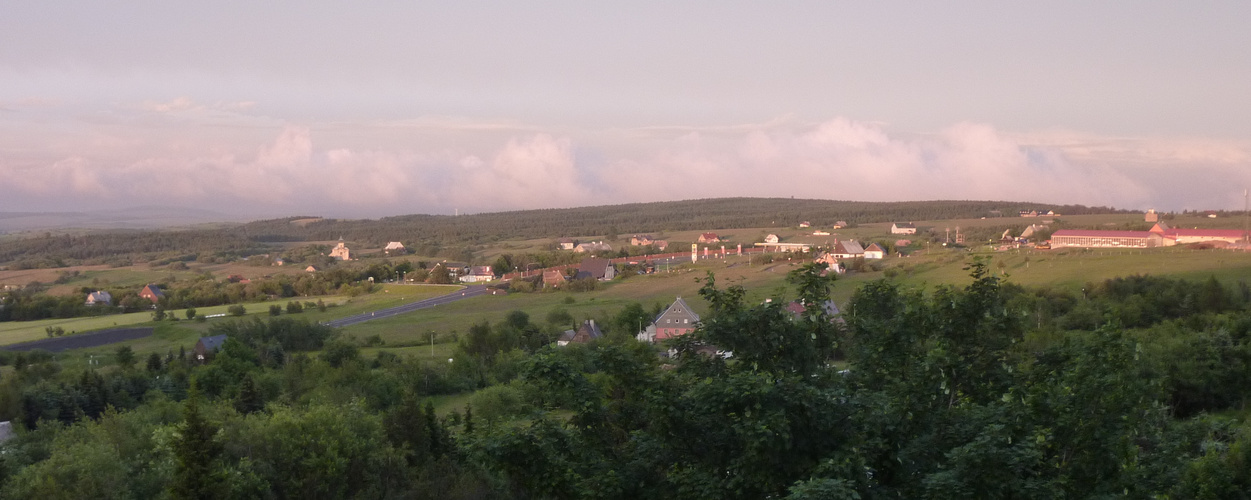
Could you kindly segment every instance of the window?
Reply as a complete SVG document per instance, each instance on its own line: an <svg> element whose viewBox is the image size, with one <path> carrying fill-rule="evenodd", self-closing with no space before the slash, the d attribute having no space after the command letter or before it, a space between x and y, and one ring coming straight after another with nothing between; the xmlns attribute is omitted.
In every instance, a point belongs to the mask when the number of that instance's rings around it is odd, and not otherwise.
<svg viewBox="0 0 1251 500"><path fill-rule="evenodd" d="M685 319L684 318L683 323L689 323L689 319Z"/></svg>

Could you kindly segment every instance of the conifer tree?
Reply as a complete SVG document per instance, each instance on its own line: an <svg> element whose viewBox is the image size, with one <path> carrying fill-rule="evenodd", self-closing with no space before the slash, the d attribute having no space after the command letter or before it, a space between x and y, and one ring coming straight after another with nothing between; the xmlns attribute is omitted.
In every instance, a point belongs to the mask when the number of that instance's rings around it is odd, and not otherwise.
<svg viewBox="0 0 1251 500"><path fill-rule="evenodd" d="M184 422L174 443L174 449L176 464L174 481L171 492L176 499L209 499L218 498L219 483L216 472L216 462L223 451L223 445L216 439L217 428L204 417L199 408L200 398L199 391L194 381L190 387L184 411Z"/></svg>

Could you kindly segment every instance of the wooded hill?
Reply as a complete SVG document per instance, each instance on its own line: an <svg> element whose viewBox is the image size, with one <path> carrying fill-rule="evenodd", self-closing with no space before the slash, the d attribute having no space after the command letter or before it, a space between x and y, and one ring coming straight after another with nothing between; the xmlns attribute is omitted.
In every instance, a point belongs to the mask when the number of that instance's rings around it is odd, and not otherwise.
<svg viewBox="0 0 1251 500"><path fill-rule="evenodd" d="M296 217L252 222L231 228L206 230L101 232L78 236L46 236L0 243L0 262L24 261L23 267L58 267L74 263L101 263L123 256L134 256L136 260L167 258L172 254L214 253L224 258L271 252L269 243L332 240L340 238L353 242L380 246L391 240L434 250L483 244L503 240L598 235L613 237L623 233L792 226L808 220L816 227L829 227L839 220L855 224L898 221L957 219L1001 215L1014 218L1019 210L1051 210L1068 215L1124 212L1112 208L1001 201L950 201L872 202L771 198L722 198L559 209L530 210L457 216L435 215L408 215L369 220L349 220Z"/></svg>

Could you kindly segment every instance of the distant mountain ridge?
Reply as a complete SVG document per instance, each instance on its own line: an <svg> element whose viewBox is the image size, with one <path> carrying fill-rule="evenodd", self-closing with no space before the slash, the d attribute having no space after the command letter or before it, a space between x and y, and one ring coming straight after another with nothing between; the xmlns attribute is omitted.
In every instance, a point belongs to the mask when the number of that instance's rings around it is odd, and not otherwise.
<svg viewBox="0 0 1251 500"><path fill-rule="evenodd" d="M209 210L170 206L147 205L128 208L92 211L52 212L0 212L0 233L73 229L100 230L143 229L154 229L191 226L199 224L219 222L242 222L248 219Z"/></svg>

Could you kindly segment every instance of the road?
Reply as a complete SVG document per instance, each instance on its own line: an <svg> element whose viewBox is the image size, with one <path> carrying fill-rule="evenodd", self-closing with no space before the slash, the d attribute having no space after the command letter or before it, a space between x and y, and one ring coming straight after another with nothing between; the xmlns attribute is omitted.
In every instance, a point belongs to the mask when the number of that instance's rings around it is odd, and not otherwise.
<svg viewBox="0 0 1251 500"><path fill-rule="evenodd" d="M487 288L482 285L470 285L465 288L449 294L376 311L359 314L330 321L323 323L329 326L338 328L357 324L376 319L386 318L464 299L487 294Z"/></svg>

